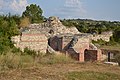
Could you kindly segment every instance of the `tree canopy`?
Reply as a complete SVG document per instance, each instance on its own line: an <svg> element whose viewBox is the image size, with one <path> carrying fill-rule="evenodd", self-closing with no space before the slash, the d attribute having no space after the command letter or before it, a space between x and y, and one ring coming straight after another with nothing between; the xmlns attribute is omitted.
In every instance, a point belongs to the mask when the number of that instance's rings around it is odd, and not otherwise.
<svg viewBox="0 0 120 80"><path fill-rule="evenodd" d="M11 41L11 37L19 34L19 30L16 23L15 18L14 20L13 16L1 16L0 19L0 53L4 53L8 51L9 50L11 50L9 49L13 47L13 45Z"/></svg>
<svg viewBox="0 0 120 80"><path fill-rule="evenodd" d="M25 17L21 19L20 22L19 28L20 26L20 28L24 28L28 26L29 26L30 22L29 18Z"/></svg>
<svg viewBox="0 0 120 80"><path fill-rule="evenodd" d="M40 7L35 4L31 4L30 6L27 6L25 11L23 12L22 17L28 17L30 19L31 23L38 23L43 21L43 16L42 15L43 11Z"/></svg>
<svg viewBox="0 0 120 80"><path fill-rule="evenodd" d="M120 43L120 28L118 28L114 31L113 36L114 40L119 43Z"/></svg>

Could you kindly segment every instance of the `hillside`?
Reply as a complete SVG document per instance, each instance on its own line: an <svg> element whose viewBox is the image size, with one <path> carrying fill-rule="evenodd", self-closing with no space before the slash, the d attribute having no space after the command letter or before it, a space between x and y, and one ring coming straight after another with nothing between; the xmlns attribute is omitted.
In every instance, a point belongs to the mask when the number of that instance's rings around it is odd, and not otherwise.
<svg viewBox="0 0 120 80"><path fill-rule="evenodd" d="M62 20L61 20L63 24L69 27L69 26L73 26L77 27L80 32L89 33L93 33L91 34L95 33L100 34L105 31L112 31L119 27L120 27L120 22L118 21L102 21L87 19L64 19Z"/></svg>

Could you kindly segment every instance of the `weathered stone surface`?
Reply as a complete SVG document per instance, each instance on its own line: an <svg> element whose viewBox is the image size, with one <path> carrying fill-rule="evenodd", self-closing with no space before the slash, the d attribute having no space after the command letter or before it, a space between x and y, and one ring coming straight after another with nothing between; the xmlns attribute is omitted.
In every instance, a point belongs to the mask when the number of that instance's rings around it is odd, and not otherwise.
<svg viewBox="0 0 120 80"><path fill-rule="evenodd" d="M53 17L55 16L51 17L50 17L47 22L39 24L32 24L28 27L31 29L35 29L36 31L36 29L47 35L48 35L50 30L53 30L54 31L54 35L59 34L70 33L75 34L79 34L80 33L77 29L76 27L72 27L68 28L61 23L58 17Z"/></svg>
<svg viewBox="0 0 120 80"><path fill-rule="evenodd" d="M110 41L110 38L113 34L113 32L111 31L107 32L103 32L102 34L96 35L94 35L90 38L95 41L102 39L101 40L108 42Z"/></svg>
<svg viewBox="0 0 120 80"><path fill-rule="evenodd" d="M36 31L36 32L29 31L27 32L23 32L21 36L17 36L13 37L12 41L16 42L15 43L14 45L18 48L19 48L23 51L24 51L24 47L25 49L26 47L32 50L39 51L43 53L46 53L48 42L47 38L44 34L40 34L42 33Z"/></svg>

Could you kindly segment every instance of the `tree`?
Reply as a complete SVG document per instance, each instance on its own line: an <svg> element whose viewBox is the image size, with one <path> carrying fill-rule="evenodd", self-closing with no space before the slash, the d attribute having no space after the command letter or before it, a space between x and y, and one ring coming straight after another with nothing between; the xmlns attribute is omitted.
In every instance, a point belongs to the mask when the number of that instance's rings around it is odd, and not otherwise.
<svg viewBox="0 0 120 80"><path fill-rule="evenodd" d="M25 11L23 12L22 17L28 17L30 19L31 23L38 23L43 21L43 17L42 14L43 12L41 8L35 4L31 4L30 6L27 6Z"/></svg>
<svg viewBox="0 0 120 80"><path fill-rule="evenodd" d="M113 36L114 40L119 43L120 43L120 28L118 28L114 31Z"/></svg>
<svg viewBox="0 0 120 80"><path fill-rule="evenodd" d="M117 61L120 67L120 54L117 54L115 57L116 63ZM120 53L120 52L119 51L119 53Z"/></svg>
<svg viewBox="0 0 120 80"><path fill-rule="evenodd" d="M23 17L20 21L20 25L18 25L22 28L23 28L27 27L30 23L30 22L29 18L25 17L24 19Z"/></svg>
<svg viewBox="0 0 120 80"><path fill-rule="evenodd" d="M2 16L4 18L0 18L0 52L1 54L5 53L10 50L10 48L14 47L13 46L13 43L11 41L11 37L19 34L19 30L15 21L11 16L7 17L9 16L6 17ZM6 19L5 20L5 18L6 18Z"/></svg>

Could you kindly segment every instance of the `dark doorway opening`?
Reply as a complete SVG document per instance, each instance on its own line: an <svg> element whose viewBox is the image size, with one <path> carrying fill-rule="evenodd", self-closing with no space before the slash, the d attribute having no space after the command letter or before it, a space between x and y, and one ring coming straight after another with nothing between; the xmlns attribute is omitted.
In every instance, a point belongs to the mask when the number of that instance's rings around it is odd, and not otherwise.
<svg viewBox="0 0 120 80"><path fill-rule="evenodd" d="M62 42L63 38L62 37L58 37L56 36L52 38L49 38L48 41L48 45L56 51L62 51Z"/></svg>

